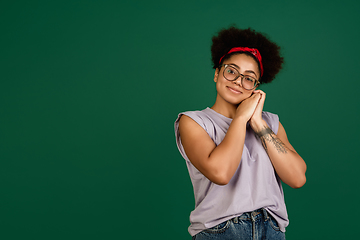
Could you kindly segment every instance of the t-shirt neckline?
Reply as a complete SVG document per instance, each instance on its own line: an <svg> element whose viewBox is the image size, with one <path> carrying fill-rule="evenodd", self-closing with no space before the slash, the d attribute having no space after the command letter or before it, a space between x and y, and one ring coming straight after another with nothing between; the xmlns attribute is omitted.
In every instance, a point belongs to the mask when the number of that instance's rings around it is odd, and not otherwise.
<svg viewBox="0 0 360 240"><path fill-rule="evenodd" d="M229 118L223 115L208 107L205 109L209 109L209 110L217 115L222 118L226 120L231 121L234 119L230 118Z"/></svg>

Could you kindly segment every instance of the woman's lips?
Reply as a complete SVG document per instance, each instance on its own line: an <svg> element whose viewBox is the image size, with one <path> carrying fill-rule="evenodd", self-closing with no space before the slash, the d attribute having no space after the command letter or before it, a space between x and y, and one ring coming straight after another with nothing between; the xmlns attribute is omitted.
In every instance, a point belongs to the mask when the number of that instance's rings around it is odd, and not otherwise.
<svg viewBox="0 0 360 240"><path fill-rule="evenodd" d="M241 94L242 92L234 89L230 87L227 88L232 92L236 94Z"/></svg>

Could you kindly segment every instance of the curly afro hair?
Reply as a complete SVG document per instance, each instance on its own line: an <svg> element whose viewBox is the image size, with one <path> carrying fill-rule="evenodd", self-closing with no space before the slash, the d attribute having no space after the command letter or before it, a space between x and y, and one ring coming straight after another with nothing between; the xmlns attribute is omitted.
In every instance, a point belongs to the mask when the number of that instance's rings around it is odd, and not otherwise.
<svg viewBox="0 0 360 240"><path fill-rule="evenodd" d="M233 26L229 28L220 30L217 35L213 36L212 41L211 51L213 67L215 69L219 67L224 60L228 59L235 54L240 54L237 52L226 55L228 51L235 47L245 47L254 48L258 49L261 54L264 72L262 77L260 79L260 83L268 83L272 81L275 77L278 72L282 69L283 58L280 54L280 47L276 44L268 39L264 34L257 32L250 28L246 29L239 29ZM253 55L249 53L244 53L253 57L255 61L259 62ZM221 63L218 62L222 56L227 55L222 59Z"/></svg>

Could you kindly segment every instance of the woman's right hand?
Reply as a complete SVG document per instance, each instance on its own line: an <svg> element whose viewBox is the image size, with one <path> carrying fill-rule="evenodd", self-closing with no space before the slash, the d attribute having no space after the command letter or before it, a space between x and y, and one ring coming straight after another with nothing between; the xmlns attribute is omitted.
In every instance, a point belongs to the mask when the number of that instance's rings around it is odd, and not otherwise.
<svg viewBox="0 0 360 240"><path fill-rule="evenodd" d="M254 113L257 106L260 100L261 96L261 94L259 93L255 93L248 98L244 100L238 105L234 119L237 118L242 118L247 122L248 122Z"/></svg>

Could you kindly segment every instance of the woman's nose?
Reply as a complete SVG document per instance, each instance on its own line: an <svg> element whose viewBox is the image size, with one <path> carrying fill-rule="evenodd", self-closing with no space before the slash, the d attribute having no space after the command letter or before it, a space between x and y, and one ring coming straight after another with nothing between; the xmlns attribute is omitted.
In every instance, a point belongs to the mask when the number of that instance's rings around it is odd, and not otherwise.
<svg viewBox="0 0 360 240"><path fill-rule="evenodd" d="M235 80L232 82L235 84L242 87L241 82L241 76L239 77Z"/></svg>

